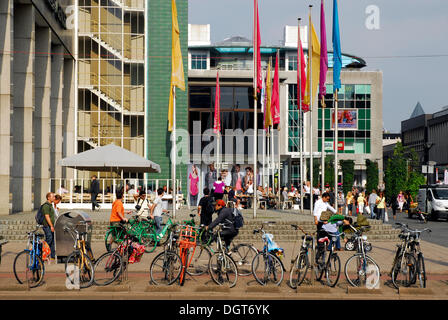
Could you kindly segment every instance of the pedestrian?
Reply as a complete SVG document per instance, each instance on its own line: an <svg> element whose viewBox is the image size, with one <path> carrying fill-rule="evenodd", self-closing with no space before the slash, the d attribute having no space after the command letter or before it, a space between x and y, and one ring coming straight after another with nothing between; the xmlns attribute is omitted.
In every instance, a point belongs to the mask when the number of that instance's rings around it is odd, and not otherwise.
<svg viewBox="0 0 448 320"><path fill-rule="evenodd" d="M398 193L397 199L398 207L400 211L401 214L403 210L403 206L405 202L405 198L403 193L404 192L400 190L399 195Z"/></svg>
<svg viewBox="0 0 448 320"><path fill-rule="evenodd" d="M350 191L347 193L346 202L348 214L350 216L352 216L353 206L353 202L354 198L352 192Z"/></svg>
<svg viewBox="0 0 448 320"><path fill-rule="evenodd" d="M53 205L55 198L54 193L48 192L46 195L46 201L41 207L41 211L44 216L43 226L43 230L45 235L45 240L50 248L51 251L49 263L53 263L55 260L55 248L54 235L55 213Z"/></svg>
<svg viewBox="0 0 448 320"><path fill-rule="evenodd" d="M213 185L214 189L214 196L215 200L222 199L223 199L225 184L222 180L222 177L219 177L217 181L215 181Z"/></svg>
<svg viewBox="0 0 448 320"><path fill-rule="evenodd" d="M215 210L218 214L218 216L213 222L206 226L206 230L213 230L218 224L223 223L224 225L220 233L222 239L225 243L227 249L229 248L232 240L238 234L238 230L234 226L234 222L233 209L227 208L225 203L222 199L215 201Z"/></svg>
<svg viewBox="0 0 448 320"><path fill-rule="evenodd" d="M236 189L236 193L239 194L242 192L243 182L243 174L244 173L240 172L240 165L236 164L232 169L232 184Z"/></svg>
<svg viewBox="0 0 448 320"><path fill-rule="evenodd" d="M375 202L376 204L377 211L376 218L378 220L383 220L384 223L385 209L386 211L386 200L383 191L380 191L378 196Z"/></svg>
<svg viewBox="0 0 448 320"><path fill-rule="evenodd" d="M330 195L328 193L324 193L320 199L316 201L313 211L315 225L318 226L318 230L319 230L322 223L320 220L320 217L323 211L328 211L328 210L336 214L336 210L331 206L329 204ZM319 225L320 222L320 227Z"/></svg>
<svg viewBox="0 0 448 320"><path fill-rule="evenodd" d="M200 218L200 224L203 225L209 225L212 221L212 216L214 212L214 208L212 202L213 204L214 199L210 197L209 192L210 194L210 191L206 186L203 190L203 192L204 196L200 199L197 210L198 210L198 214Z"/></svg>
<svg viewBox="0 0 448 320"><path fill-rule="evenodd" d="M393 216L393 219L396 220L396 212L399 207L398 199L398 195L397 197L391 197L391 199L389 201L388 206L391 208ZM383 220L385 220L384 218Z"/></svg>
<svg viewBox="0 0 448 320"><path fill-rule="evenodd" d="M345 203L344 196L342 191L340 191L339 190L337 199L338 207L338 213L341 215L345 214L344 213L344 207Z"/></svg>
<svg viewBox="0 0 448 320"><path fill-rule="evenodd" d="M208 165L208 167L209 169L205 176L205 186L211 190L213 189L213 185L214 183L217 179L217 172L215 168L213 163L212 163Z"/></svg>
<svg viewBox="0 0 448 320"><path fill-rule="evenodd" d="M137 215L141 217L146 218L148 217L148 213L151 206L145 190L142 188L139 192L138 194L134 194L133 196L136 203L135 208L137 212Z"/></svg>
<svg viewBox="0 0 448 320"><path fill-rule="evenodd" d="M375 189L373 189L371 194L370 194L368 199L368 203L370 210L370 217L371 219L375 219L376 215L374 211L375 211L376 201L378 197L378 196Z"/></svg>
<svg viewBox="0 0 448 320"><path fill-rule="evenodd" d="M189 176L190 184L190 205L193 206L197 206L198 196L198 187L199 177L197 171L197 169L195 165L192 165L192 170Z"/></svg>
<svg viewBox="0 0 448 320"><path fill-rule="evenodd" d="M125 217L125 214L129 214L132 212L130 211L125 212L122 200L123 200L123 191L121 188L116 191L116 200L113 202L112 207L110 218L110 225L113 226L120 225L121 223L125 223L129 220Z"/></svg>
<svg viewBox="0 0 448 320"><path fill-rule="evenodd" d="M96 175L93 175L91 178L91 185L90 190L92 207L92 211L94 211L97 207L99 211L101 207L97 202L97 197L100 192L99 187L99 182Z"/></svg>
<svg viewBox="0 0 448 320"><path fill-rule="evenodd" d="M62 198L61 195L57 194L56 193L54 197L53 208L55 216L55 220L59 217L60 213L59 208L56 206L61 202Z"/></svg>
<svg viewBox="0 0 448 320"><path fill-rule="evenodd" d="M161 238L159 235L162 230L162 224L163 220L162 215L163 212L168 213L168 210L162 208L162 198L164 195L164 190L160 188L157 191L157 196L152 205L150 211L150 216L153 220L155 224L156 228L156 234L158 238L158 239Z"/></svg>

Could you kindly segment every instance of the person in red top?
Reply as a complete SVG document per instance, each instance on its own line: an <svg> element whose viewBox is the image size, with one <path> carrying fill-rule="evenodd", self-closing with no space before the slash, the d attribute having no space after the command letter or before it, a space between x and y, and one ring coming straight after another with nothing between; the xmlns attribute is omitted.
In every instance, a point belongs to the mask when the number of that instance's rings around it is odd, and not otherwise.
<svg viewBox="0 0 448 320"><path fill-rule="evenodd" d="M124 191L120 190L116 192L116 195L117 199L113 202L112 209L110 217L110 225L116 225L120 223L124 223L128 221L128 220L129 219L125 218L125 214L129 214L132 212L130 211L124 211L124 207L122 202L123 196L123 192Z"/></svg>

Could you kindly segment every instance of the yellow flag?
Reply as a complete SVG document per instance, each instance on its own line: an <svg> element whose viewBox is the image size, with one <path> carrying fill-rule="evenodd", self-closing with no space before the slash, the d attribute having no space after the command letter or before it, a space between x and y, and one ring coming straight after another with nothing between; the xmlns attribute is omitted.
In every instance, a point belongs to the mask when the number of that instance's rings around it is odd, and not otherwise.
<svg viewBox="0 0 448 320"><path fill-rule="evenodd" d="M271 70L271 61L269 61L267 72L266 87L266 92L265 113L265 129L272 125L271 108L271 99L272 91Z"/></svg>
<svg viewBox="0 0 448 320"><path fill-rule="evenodd" d="M168 130L172 132L173 126L173 118L174 106L173 101L174 97L173 92L173 87L175 86L185 92L185 85L183 63L182 59L182 55L180 45L180 34L177 15L177 11L176 4L175 0L172 0L172 65L172 70L170 88L169 108L168 115L169 125Z"/></svg>
<svg viewBox="0 0 448 320"><path fill-rule="evenodd" d="M320 64L320 44L319 39L315 30L314 26L311 21L311 14L309 18L309 23L311 27L311 39L309 45L308 53L307 74L307 78L305 94L303 102L304 106L310 106L311 99L310 98L310 86L312 90L311 97L315 97L317 93L317 89L319 84ZM312 65L312 84L310 85L310 65Z"/></svg>

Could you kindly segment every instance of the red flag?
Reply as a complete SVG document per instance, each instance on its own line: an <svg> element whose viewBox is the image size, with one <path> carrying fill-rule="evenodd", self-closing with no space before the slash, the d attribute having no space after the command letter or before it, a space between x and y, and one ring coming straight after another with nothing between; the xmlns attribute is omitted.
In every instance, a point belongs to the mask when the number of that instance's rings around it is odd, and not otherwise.
<svg viewBox="0 0 448 320"><path fill-rule="evenodd" d="M261 42L260 29L259 21L258 4L258 0L254 0L254 34L253 39L254 59L256 53L256 59L257 63L256 68L256 73L254 74L256 77L256 92L258 93L261 91L262 87L262 82L261 61L260 46Z"/></svg>
<svg viewBox="0 0 448 320"><path fill-rule="evenodd" d="M303 48L300 35L300 25L298 28L298 52L297 56L300 61L300 69L302 70L299 70L299 61L298 59L297 72L297 88L299 88L299 82L301 85L301 91L297 90L297 101L298 109L300 109L300 98L303 102L304 95L305 97L306 83L306 68L304 55L303 50ZM309 110L309 106L306 106L302 104L302 111L304 112L308 112Z"/></svg>
<svg viewBox="0 0 448 320"><path fill-rule="evenodd" d="M275 69L275 73L274 78L272 95L271 102L271 112L273 120L273 124L279 124L280 122L280 115L279 94L279 54L277 50Z"/></svg>
<svg viewBox="0 0 448 320"><path fill-rule="evenodd" d="M217 71L216 87L215 94L215 106L214 125L214 133L220 133L221 129L220 122L220 94L219 75L219 71Z"/></svg>

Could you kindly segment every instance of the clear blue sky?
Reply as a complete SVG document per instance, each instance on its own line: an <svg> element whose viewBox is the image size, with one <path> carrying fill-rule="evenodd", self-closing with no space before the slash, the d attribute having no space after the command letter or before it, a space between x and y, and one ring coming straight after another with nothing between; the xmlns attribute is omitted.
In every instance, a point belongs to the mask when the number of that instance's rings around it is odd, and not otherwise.
<svg viewBox="0 0 448 320"><path fill-rule="evenodd" d="M408 119L419 100L426 113L433 113L448 105L448 19L448 0L338 0L342 50L345 53L356 55L365 59L368 66L363 70L381 70L383 74L383 126L391 132L400 132L400 121ZM253 0L189 0L189 24L211 24L211 43L235 35L241 35L252 39ZM313 21L319 33L319 20L320 0L259 0L261 34L262 44L276 44L283 39L283 26L288 25L297 25L297 18L301 16L303 23L307 20L309 4L313 5ZM366 13L366 8L370 5L375 5L379 10L379 30L369 30L364 23L371 15ZM331 36L332 32L332 14L333 0L325 0L328 49L332 50Z"/></svg>

